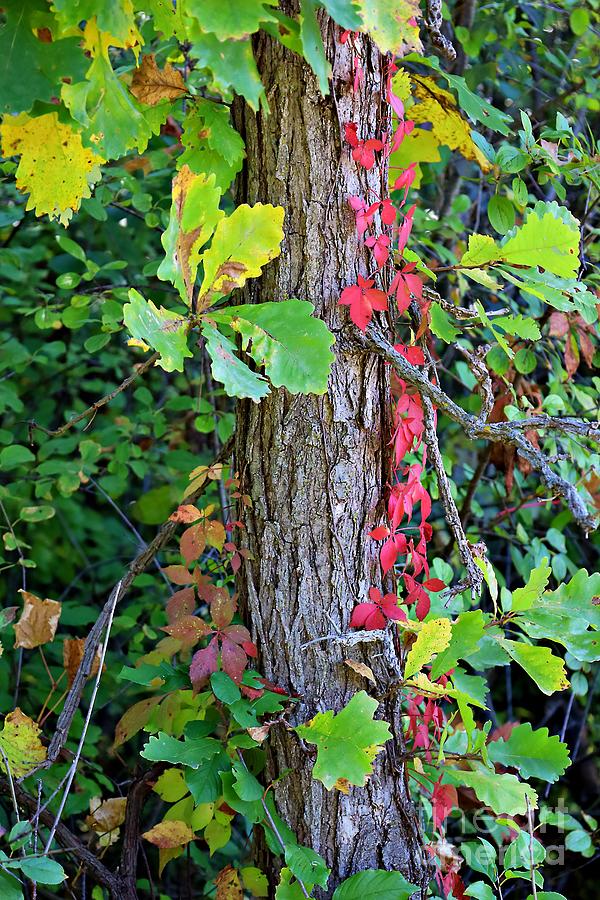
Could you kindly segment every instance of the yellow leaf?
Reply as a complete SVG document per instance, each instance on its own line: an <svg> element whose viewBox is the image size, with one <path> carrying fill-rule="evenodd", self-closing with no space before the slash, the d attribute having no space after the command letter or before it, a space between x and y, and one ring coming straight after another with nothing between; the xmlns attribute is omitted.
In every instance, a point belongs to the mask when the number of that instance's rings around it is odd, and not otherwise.
<svg viewBox="0 0 600 900"><path fill-rule="evenodd" d="M189 791L184 779L183 770L176 768L170 768L161 774L152 789L166 802L173 803L184 797Z"/></svg>
<svg viewBox="0 0 600 900"><path fill-rule="evenodd" d="M450 620L446 618L439 618L424 623L418 635L407 656L404 673L405 680L419 672L426 664L430 662L434 655L445 649L450 644L452 629Z"/></svg>
<svg viewBox="0 0 600 900"><path fill-rule="evenodd" d="M0 757L0 769L6 771L7 764L13 778L23 777L40 763L46 759L46 750L39 739L40 729L36 723L17 708L6 716L3 728L0 734L0 743L3 753Z"/></svg>
<svg viewBox="0 0 600 900"><path fill-rule="evenodd" d="M60 122L57 113L53 112L34 118L23 112L16 116L5 116L0 129L2 152L5 157L16 155L21 156L16 172L16 183L19 190L30 195L26 206L27 210L34 209L37 216L47 215L52 219L57 219L66 227L74 211L78 211L82 199L91 197L91 187L101 178L100 165L105 160L83 145L80 134L69 125Z"/></svg>
<svg viewBox="0 0 600 900"><path fill-rule="evenodd" d="M15 647L32 649L52 641L55 635L61 612L61 603L50 599L43 600L35 595L24 590L20 590L24 600L24 607L20 619L15 625Z"/></svg>
<svg viewBox="0 0 600 900"><path fill-rule="evenodd" d="M141 102L153 106L164 100L173 101L183 96L188 92L181 73L168 63L161 71L156 63L154 54L148 54L142 58L141 64L134 72L130 88L131 93Z"/></svg>
<svg viewBox="0 0 600 900"><path fill-rule="evenodd" d="M419 27L416 20L421 14L418 0L358 0L363 22L363 29L368 32L383 54L391 50L395 56L403 56L412 51L419 53L423 50L419 35Z"/></svg>
<svg viewBox="0 0 600 900"><path fill-rule="evenodd" d="M419 164L425 162L438 162L442 159L439 151L440 143L434 131L419 128L415 128L403 141L399 148L391 154L389 174L390 186L394 183L400 172L406 169L410 163L416 162L415 175L413 185L415 189L421 185L422 172Z"/></svg>
<svg viewBox="0 0 600 900"><path fill-rule="evenodd" d="M433 134L438 144L446 145L452 150L458 150L464 157L477 163L485 173L493 167L471 138L471 127L458 110L455 98L451 93L439 87L433 78L426 76L413 76L414 95L417 101L410 109L408 117L417 124L431 124Z"/></svg>
<svg viewBox="0 0 600 900"><path fill-rule="evenodd" d="M193 840L195 836L191 829L184 821L163 821L141 835L149 842L162 849L169 849L184 846Z"/></svg>
<svg viewBox="0 0 600 900"><path fill-rule="evenodd" d="M243 894L239 874L231 865L228 865L219 872L215 879L216 891L216 900L242 900Z"/></svg>

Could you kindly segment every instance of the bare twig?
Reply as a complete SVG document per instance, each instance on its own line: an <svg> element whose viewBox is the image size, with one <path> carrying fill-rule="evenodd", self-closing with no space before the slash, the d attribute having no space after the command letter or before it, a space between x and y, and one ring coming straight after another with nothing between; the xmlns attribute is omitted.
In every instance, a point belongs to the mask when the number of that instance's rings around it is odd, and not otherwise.
<svg viewBox="0 0 600 900"><path fill-rule="evenodd" d="M99 409L111 402L116 396L125 390L141 375L151 368L160 357L159 353L155 352L147 359L129 376L117 387L108 394L96 401L87 409L73 417L60 427L54 430L48 429L32 420L29 423L30 432L36 429L43 431L46 435L53 437L61 436L81 421L87 418L95 416Z"/></svg>
<svg viewBox="0 0 600 900"><path fill-rule="evenodd" d="M520 456L528 461L551 493L563 497L575 520L586 533L596 529L598 523L587 509L575 486L552 470L547 456L530 442L522 432L532 429L541 429L569 435L578 435L600 442L600 423L574 418L561 418L542 415L530 417L524 420L482 424L479 418L465 411L437 385L431 382L425 373L404 358L375 327L371 326L361 340L364 347L374 352L393 365L401 378L418 390L423 398L427 397L439 411L460 424L471 440L481 439L514 446Z"/></svg>

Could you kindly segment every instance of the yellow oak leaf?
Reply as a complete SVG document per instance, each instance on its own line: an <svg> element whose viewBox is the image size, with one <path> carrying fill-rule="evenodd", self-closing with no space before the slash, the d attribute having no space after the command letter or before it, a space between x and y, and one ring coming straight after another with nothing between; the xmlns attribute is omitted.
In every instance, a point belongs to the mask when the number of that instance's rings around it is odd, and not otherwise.
<svg viewBox="0 0 600 900"><path fill-rule="evenodd" d="M18 708L6 716L0 736L0 769L4 772L8 769L13 778L21 778L46 759L46 750L42 744L39 736L41 728Z"/></svg>
<svg viewBox="0 0 600 900"><path fill-rule="evenodd" d="M33 649L49 642L53 641L56 631L61 612L61 603L50 599L43 600L35 595L24 590L20 590L24 601L24 607L19 621L14 625L15 635L15 647Z"/></svg>
<svg viewBox="0 0 600 900"><path fill-rule="evenodd" d="M156 63L154 54L148 54L142 58L141 65L135 70L130 87L130 92L141 102L153 106L162 101L173 101L185 95L187 90L181 73L168 63L161 71Z"/></svg>
<svg viewBox="0 0 600 900"><path fill-rule="evenodd" d="M0 130L2 152L5 157L20 155L20 159L16 172L16 183L19 190L30 195L26 206L27 210L34 209L37 216L48 215L50 219L57 219L66 227L74 211L79 209L82 199L91 197L91 187L101 178L100 165L105 160L83 145L80 134L69 125L61 122L57 113L52 112L32 119L27 113L4 117Z"/></svg>

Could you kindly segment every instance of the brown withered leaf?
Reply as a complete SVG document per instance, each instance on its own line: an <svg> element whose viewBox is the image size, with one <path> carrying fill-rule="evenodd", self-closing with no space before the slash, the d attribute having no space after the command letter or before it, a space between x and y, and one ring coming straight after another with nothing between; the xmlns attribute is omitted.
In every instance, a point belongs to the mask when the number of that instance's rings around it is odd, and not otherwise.
<svg viewBox="0 0 600 900"><path fill-rule="evenodd" d="M343 662L356 673L366 678L375 684L376 680L372 669L367 665L358 661L350 659L347 659Z"/></svg>
<svg viewBox="0 0 600 900"><path fill-rule="evenodd" d="M90 800L90 813L86 818L86 825L100 837L102 846L109 846L118 840L119 832L119 826L124 823L127 799L123 797L110 798L103 801L96 797Z"/></svg>
<svg viewBox="0 0 600 900"><path fill-rule="evenodd" d="M219 872L215 879L216 889L216 900L242 900L243 894L239 874L231 865L228 865Z"/></svg>
<svg viewBox="0 0 600 900"><path fill-rule="evenodd" d="M270 725L261 725L263 726L251 727L246 729L251 738L257 742L257 743L261 743L267 738L270 731Z"/></svg>
<svg viewBox="0 0 600 900"><path fill-rule="evenodd" d="M19 593L23 595L24 607L20 619L14 626L16 639L14 646L18 648L32 649L52 641L55 635L61 612L61 603L50 599L42 599L33 594L21 589Z"/></svg>
<svg viewBox="0 0 600 900"><path fill-rule="evenodd" d="M63 666L67 673L69 687L71 687L78 669L82 661L85 644L85 638L76 638L72 639L66 638L63 643ZM100 661L100 648L97 649L89 678L95 676L98 672Z"/></svg>
<svg viewBox="0 0 600 900"><path fill-rule="evenodd" d="M183 846L194 840L194 834L191 828L185 822L178 820L160 822L142 835L149 842L162 849L168 849Z"/></svg>
<svg viewBox="0 0 600 900"><path fill-rule="evenodd" d="M148 54L142 58L141 65L135 70L130 88L131 93L141 102L153 106L164 100L173 101L186 94L187 90L181 73L168 63L167 63L162 71L157 66L154 54Z"/></svg>

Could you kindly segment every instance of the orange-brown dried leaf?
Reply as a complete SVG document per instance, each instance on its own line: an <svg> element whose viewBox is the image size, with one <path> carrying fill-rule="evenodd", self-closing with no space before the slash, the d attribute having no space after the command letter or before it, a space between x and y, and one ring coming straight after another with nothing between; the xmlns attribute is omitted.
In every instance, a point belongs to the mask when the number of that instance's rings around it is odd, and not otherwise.
<svg viewBox="0 0 600 900"><path fill-rule="evenodd" d="M180 539L180 551L187 565L198 558L203 552L206 546L206 527L204 522L199 524L190 526L182 535Z"/></svg>
<svg viewBox="0 0 600 900"><path fill-rule="evenodd" d="M52 641L55 635L61 612L61 603L47 598L43 600L35 595L24 590L20 590L24 601L24 607L20 619L15 625L15 647L28 649L32 649Z"/></svg>
<svg viewBox="0 0 600 900"><path fill-rule="evenodd" d="M166 606L166 612L169 625L172 625L185 616L192 615L196 604L194 588L185 588L173 594L169 599Z"/></svg>
<svg viewBox="0 0 600 900"><path fill-rule="evenodd" d="M194 506L190 504L179 505L177 510L169 517L169 520L174 522L188 524L202 518L202 513Z"/></svg>
<svg viewBox="0 0 600 900"><path fill-rule="evenodd" d="M173 624L163 627L163 631L180 641L185 649L193 646L202 638L210 634L212 630L203 619L192 615L186 615Z"/></svg>
<svg viewBox="0 0 600 900"><path fill-rule="evenodd" d="M155 106L162 101L173 101L180 98L186 94L187 90L181 73L167 62L163 70L159 69L154 54L148 54L142 58L141 65L135 70L130 87L131 93L141 102L151 106Z"/></svg>
<svg viewBox="0 0 600 900"><path fill-rule="evenodd" d="M103 836L117 831L120 825L124 822L127 800L125 797L116 797L101 801L99 797L90 799L90 813L86 818L86 825L97 834Z"/></svg>
<svg viewBox="0 0 600 900"><path fill-rule="evenodd" d="M85 642L85 638L76 638L72 639L66 638L63 643L63 665L67 675L69 687L71 687L83 657ZM100 648L97 649L89 677L95 676L98 672L100 661Z"/></svg>

